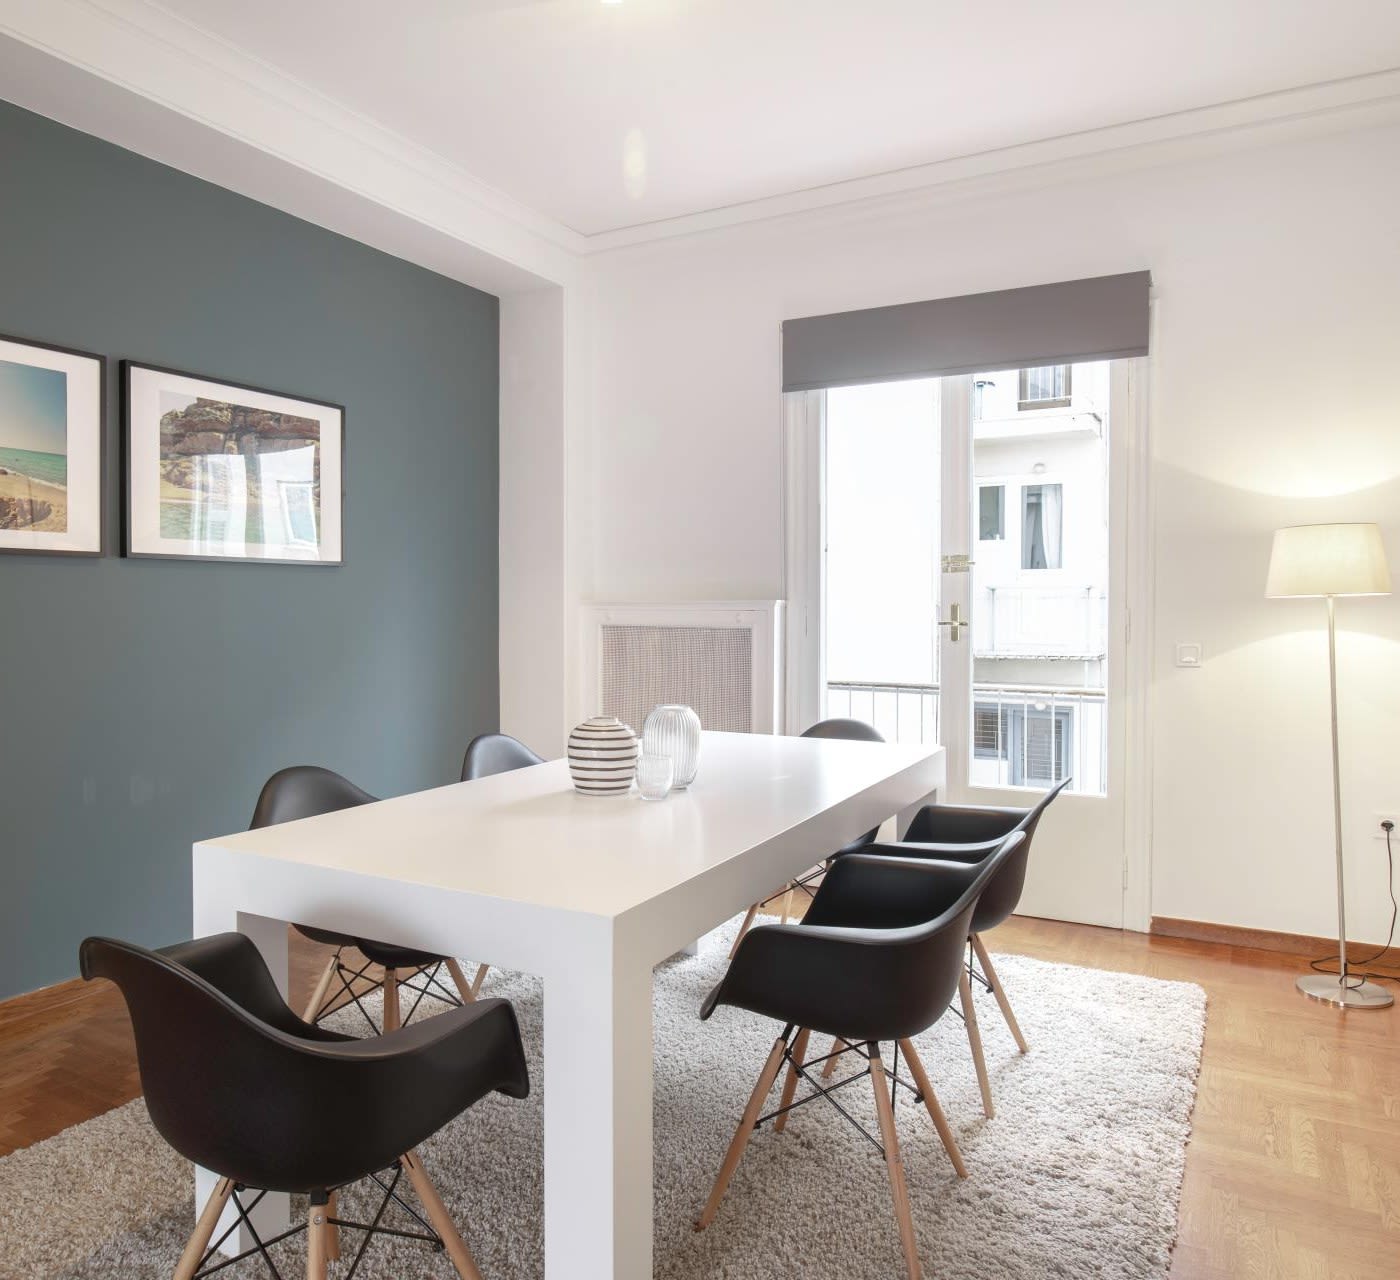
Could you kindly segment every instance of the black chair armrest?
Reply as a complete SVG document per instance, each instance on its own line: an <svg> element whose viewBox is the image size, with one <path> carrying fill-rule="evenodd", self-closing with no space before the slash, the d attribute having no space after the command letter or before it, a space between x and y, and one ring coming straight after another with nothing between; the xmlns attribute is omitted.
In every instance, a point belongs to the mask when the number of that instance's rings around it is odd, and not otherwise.
<svg viewBox="0 0 1400 1280"><path fill-rule="evenodd" d="M861 852L886 857L901 858L913 861L932 860L944 862L979 863L997 851L1004 842L1005 836L984 841L968 843L941 843L914 841L903 841L896 843L872 843Z"/></svg>
<svg viewBox="0 0 1400 1280"><path fill-rule="evenodd" d="M903 845L870 845L864 851L838 859L829 868L799 927L807 928L827 926L861 929L901 928L925 923L935 918L955 904L980 872L974 862L936 861L920 856L906 857Z"/></svg>
<svg viewBox="0 0 1400 1280"><path fill-rule="evenodd" d="M186 941L161 949L158 953L188 968L248 1013L284 1033L299 1038L330 1043L348 1041L354 1038L302 1021L285 1003L255 945L245 934L227 932Z"/></svg>
<svg viewBox="0 0 1400 1280"><path fill-rule="evenodd" d="M420 1088L424 1073L446 1080L480 1071L489 1061L497 1064L491 1088L521 1099L529 1094L529 1082L514 1009L505 999L482 999L455 1010L373 1037L317 1046L315 1051L333 1073L338 1068L330 1063L339 1063L347 1073L356 1073L372 1062L390 1071L402 1070L404 1087L416 1081Z"/></svg>
<svg viewBox="0 0 1400 1280"><path fill-rule="evenodd" d="M353 1148L365 1166L386 1164L438 1131L444 1124L492 1092L523 1099L529 1092L528 1070L514 1010L507 1000L491 999L474 1002L380 1036L339 1043L288 1042L290 1053L277 1066L276 1101L266 1104L264 1120L290 1144ZM348 1133L340 1122L346 1114L357 1117Z"/></svg>
<svg viewBox="0 0 1400 1280"><path fill-rule="evenodd" d="M991 841L1006 836L1022 822L1028 811L1023 808L1010 808L933 804L922 807L915 816L903 840L924 843L961 844Z"/></svg>
<svg viewBox="0 0 1400 1280"><path fill-rule="evenodd" d="M899 931L777 924L755 927L747 933L725 976L703 1003L700 1017L707 1020L720 1003L743 1008L784 1022L819 1030L858 1026L867 1013L869 1003L900 989L899 950L891 945Z"/></svg>

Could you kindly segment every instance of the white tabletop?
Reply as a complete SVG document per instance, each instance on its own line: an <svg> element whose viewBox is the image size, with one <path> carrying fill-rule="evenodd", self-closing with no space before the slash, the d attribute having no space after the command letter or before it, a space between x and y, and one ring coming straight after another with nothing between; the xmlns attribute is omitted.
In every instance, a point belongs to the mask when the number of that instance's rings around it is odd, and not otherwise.
<svg viewBox="0 0 1400 1280"><path fill-rule="evenodd" d="M939 748L705 732L696 782L662 801L644 801L638 796L587 796L574 792L563 760L387 800L375 804L202 842L223 851L545 907L615 918L807 823L825 823L811 848L814 858L860 833L870 821L856 812L846 818L850 831L831 829L830 813L854 798L912 778L928 778L933 789Z"/></svg>

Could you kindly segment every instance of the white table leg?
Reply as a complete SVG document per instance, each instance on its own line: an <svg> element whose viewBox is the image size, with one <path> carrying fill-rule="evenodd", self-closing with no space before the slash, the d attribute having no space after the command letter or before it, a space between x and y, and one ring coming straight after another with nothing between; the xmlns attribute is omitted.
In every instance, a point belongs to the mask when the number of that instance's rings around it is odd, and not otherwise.
<svg viewBox="0 0 1400 1280"><path fill-rule="evenodd" d="M650 1280L652 1271L652 992L650 963L638 956L621 954L599 919L586 940L553 972L545 974L544 1001L545 1124L544 1129L545 1272L547 1280Z"/></svg>
<svg viewBox="0 0 1400 1280"><path fill-rule="evenodd" d="M282 993L286 996L289 974L287 923L237 912L226 901L201 900L199 877L195 877L194 933L197 937L236 930L250 937L258 947ZM287 1229L290 1224L289 1197L281 1193L268 1193L251 1216L259 1235L265 1240ZM195 1167L195 1214L202 1210L218 1179L214 1173ZM254 1242L246 1227L240 1226L225 1242L221 1252L233 1256L253 1246ZM213 1234L216 1239L238 1220L230 1202Z"/></svg>

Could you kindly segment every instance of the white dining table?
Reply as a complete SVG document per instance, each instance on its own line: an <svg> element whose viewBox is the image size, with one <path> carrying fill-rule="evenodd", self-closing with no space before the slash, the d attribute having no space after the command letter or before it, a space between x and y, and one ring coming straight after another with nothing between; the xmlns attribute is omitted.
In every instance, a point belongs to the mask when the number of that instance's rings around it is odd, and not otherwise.
<svg viewBox="0 0 1400 1280"><path fill-rule="evenodd" d="M543 983L544 1237L547 1280L643 1280L652 1276L652 969L857 835L894 816L903 824L945 785L945 757L940 747L705 732L696 781L661 801L574 793L565 762L557 761L285 824L201 841L192 850L195 935L239 930L255 941L285 993L290 921L539 974ZM258 1208L258 1230L286 1229L286 1196L267 1196ZM214 1178L196 1170L198 1205L206 1200ZM472 1232L490 1232L485 1220L471 1223Z"/></svg>

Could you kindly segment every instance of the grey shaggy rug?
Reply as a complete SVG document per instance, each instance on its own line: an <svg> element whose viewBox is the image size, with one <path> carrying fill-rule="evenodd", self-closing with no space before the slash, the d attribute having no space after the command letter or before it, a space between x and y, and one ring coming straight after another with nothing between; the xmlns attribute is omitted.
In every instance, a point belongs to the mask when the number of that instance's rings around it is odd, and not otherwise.
<svg viewBox="0 0 1400 1280"><path fill-rule="evenodd" d="M925 1113L902 1089L897 1114L920 1251L928 1274L951 1280L1041 1280L1058 1277L1158 1280L1168 1274L1205 1021L1205 993L1197 986L1008 957L995 959L1032 1050L1020 1057L992 999L979 993L979 1013L998 1111L985 1121L962 1024L951 1012L917 1044L972 1174L959 1182ZM723 969L736 920L708 937L698 958L673 958L655 973L655 1275L669 1279L775 1280L840 1272L854 1280L885 1280L905 1274L883 1163L877 1152L821 1100L794 1112L783 1135L766 1125L754 1137L714 1224L702 1234L691 1230L776 1030L767 1020L729 1009L701 1024L696 1009ZM164 1146L139 1100L0 1160L0 1278L13 1280L167 1280L194 1222L189 1166ZM515 1001L530 1056L534 1091L526 1102L489 1098L420 1149L487 1280L524 1280L542 1275L541 987L536 978L492 971L483 993ZM358 1273L370 1280L452 1276L448 1261L420 1246L379 1238ZM874 1129L872 1091L862 1082L842 1091L842 1101ZM341 1213L363 1222L373 1213L368 1191L343 1191ZM277 1247L287 1276L304 1272L304 1236ZM256 1258L220 1273L232 1280L268 1275ZM346 1231L347 1261L331 1267L343 1276L358 1236Z"/></svg>

